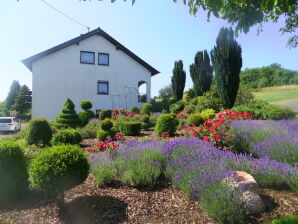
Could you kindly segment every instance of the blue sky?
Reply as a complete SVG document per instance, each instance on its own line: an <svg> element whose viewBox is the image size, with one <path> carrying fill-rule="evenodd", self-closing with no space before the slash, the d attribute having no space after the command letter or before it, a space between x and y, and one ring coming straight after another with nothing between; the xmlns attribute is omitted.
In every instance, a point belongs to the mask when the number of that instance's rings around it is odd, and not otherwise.
<svg viewBox="0 0 298 224"><path fill-rule="evenodd" d="M157 95L159 89L170 83L174 61L179 59L183 60L187 76L186 89L190 88L192 84L189 73L189 66L193 61L194 56L197 51L206 49L210 51L213 47L219 30L222 26L229 26L226 22L220 19L213 18L207 23L205 11L199 11L196 17L189 15L188 8L181 3L175 3L171 0L137 0L135 5L131 7L130 0L126 4L122 0L118 0L112 5L109 0L98 1L94 0L89 1L69 0L45 0L65 13L93 29L100 27L128 48L161 72L152 78L152 95ZM82 27L59 14L45 5L39 0L20 0L19 2L10 0L2 0L0 11L0 25L1 29L0 38L0 101L6 98L12 80L19 80L21 84L25 84L31 87L31 72L19 61L68 40L86 32L86 28ZM265 23L263 32L258 36L256 27L252 28L248 34L240 34L237 40L242 45L243 69L263 66L276 62L289 69L298 70L298 48L289 50L285 47L288 36L282 34L278 31L283 23Z"/></svg>

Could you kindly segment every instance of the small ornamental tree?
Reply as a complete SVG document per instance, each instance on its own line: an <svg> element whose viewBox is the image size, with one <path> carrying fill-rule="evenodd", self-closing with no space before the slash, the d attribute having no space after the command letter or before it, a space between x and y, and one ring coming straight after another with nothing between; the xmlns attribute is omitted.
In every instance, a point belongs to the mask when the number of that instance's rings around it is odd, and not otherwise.
<svg viewBox="0 0 298 224"><path fill-rule="evenodd" d="M210 64L210 60L208 52L205 49L204 53L203 51L199 51L195 56L195 63L191 65L190 66L190 74L193 82L194 90L197 96L202 96L206 91L210 90L211 85L212 81L212 76L213 70L211 65Z"/></svg>
<svg viewBox="0 0 298 224"><path fill-rule="evenodd" d="M49 193L57 193L59 197L58 198L58 203L63 206L64 200L64 191L68 190L84 182L88 176L89 168L89 164L85 154L80 147L72 145L61 145L48 148L41 152L35 155L30 163L29 168L29 179L32 185L32 186Z"/></svg>
<svg viewBox="0 0 298 224"><path fill-rule="evenodd" d="M91 101L87 100L82 100L80 104L80 105L83 110L84 111L80 111L79 116L79 117L81 121L82 125L84 125L88 123L90 119L94 118L95 116L94 112L90 110L92 108L92 104Z"/></svg>
<svg viewBox="0 0 298 224"><path fill-rule="evenodd" d="M215 78L217 85L218 89L218 93L225 109L232 108L235 102L239 86L240 78L239 76L242 65L242 57L241 55L242 51L241 47L234 38L234 33L232 28L221 28L218 36L216 40L216 45L211 52L211 55L213 66L215 73Z"/></svg>
<svg viewBox="0 0 298 224"><path fill-rule="evenodd" d="M173 75L171 80L173 93L175 100L181 100L183 96L183 92L185 87L186 77L186 73L183 68L183 64L182 60L178 60L180 61L175 61L173 72Z"/></svg>
<svg viewBox="0 0 298 224"><path fill-rule="evenodd" d="M67 99L63 107L61 112L59 114L56 120L58 123L69 126L70 127L74 127L78 126L81 122L78 115L77 114L75 110L75 106L72 101L68 98Z"/></svg>

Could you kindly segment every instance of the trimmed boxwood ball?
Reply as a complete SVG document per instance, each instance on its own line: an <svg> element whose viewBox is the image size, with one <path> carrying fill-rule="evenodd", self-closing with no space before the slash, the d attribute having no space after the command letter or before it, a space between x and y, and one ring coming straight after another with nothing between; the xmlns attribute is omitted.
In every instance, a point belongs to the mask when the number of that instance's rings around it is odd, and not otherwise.
<svg viewBox="0 0 298 224"><path fill-rule="evenodd" d="M111 111L105 110L101 110L103 111L100 111L99 115L99 119L102 120L106 119L107 118L111 118L111 114L112 116Z"/></svg>
<svg viewBox="0 0 298 224"><path fill-rule="evenodd" d="M152 111L152 104L144 104L142 108L141 109L141 113L144 114L150 115Z"/></svg>
<svg viewBox="0 0 298 224"><path fill-rule="evenodd" d="M92 105L91 101L87 100L82 100L80 104L80 107L84 110L88 110L92 108Z"/></svg>
<svg viewBox="0 0 298 224"><path fill-rule="evenodd" d="M118 133L118 129L116 127L112 127L111 129L107 131L108 136L112 138Z"/></svg>
<svg viewBox="0 0 298 224"><path fill-rule="evenodd" d="M136 136L140 134L141 128L141 122L133 121L122 121L124 122L120 122L119 127L120 132L126 135L131 136Z"/></svg>
<svg viewBox="0 0 298 224"><path fill-rule="evenodd" d="M28 180L26 164L23 152L19 145L9 140L0 141L0 181L1 179L0 186L0 204L3 202L7 202L18 197L27 189L28 185Z"/></svg>
<svg viewBox="0 0 298 224"><path fill-rule="evenodd" d="M100 126L101 124L101 129L105 131L106 131L110 130L113 126L113 124L111 120L110 119L106 119L102 121L101 120Z"/></svg>
<svg viewBox="0 0 298 224"><path fill-rule="evenodd" d="M88 176L89 168L89 164L86 156L81 148L77 146L71 145L60 145L49 148L47 148L33 157L31 162L29 166L29 179L33 187L37 188L44 191L51 193L62 193L66 190L68 190L84 182Z"/></svg>
<svg viewBox="0 0 298 224"><path fill-rule="evenodd" d="M178 123L176 119L175 119L173 115L169 114L162 114L164 115L160 115L157 119L155 130L156 133L161 136L164 132L168 132L170 136L173 136L175 134L177 127Z"/></svg>
<svg viewBox="0 0 298 224"><path fill-rule="evenodd" d="M106 140L108 136L108 132L100 129L100 130L97 131L97 138L101 141L102 141Z"/></svg>
<svg viewBox="0 0 298 224"><path fill-rule="evenodd" d="M94 118L95 117L95 113L93 111L87 110L82 110L84 111L80 111L79 116L80 119L82 124L84 125L88 123L90 119Z"/></svg>
<svg viewBox="0 0 298 224"><path fill-rule="evenodd" d="M132 113L139 113L140 111L138 107L136 106L132 106L131 110L129 111Z"/></svg>
<svg viewBox="0 0 298 224"><path fill-rule="evenodd" d="M204 119L200 114L193 114L189 116L187 120L187 125L191 126L192 125L194 124L195 126L199 126L204 123L205 120Z"/></svg>
<svg viewBox="0 0 298 224"><path fill-rule="evenodd" d="M77 130L73 129L67 129L59 131L58 132L54 134L52 142L56 145L63 144L70 144L75 145L73 144L78 144L80 143L82 139L81 135Z"/></svg>
<svg viewBox="0 0 298 224"><path fill-rule="evenodd" d="M42 118L38 118L31 120L29 123L27 139L28 144L37 144L35 145L41 144L45 145L49 144L52 138L52 131L46 119Z"/></svg>

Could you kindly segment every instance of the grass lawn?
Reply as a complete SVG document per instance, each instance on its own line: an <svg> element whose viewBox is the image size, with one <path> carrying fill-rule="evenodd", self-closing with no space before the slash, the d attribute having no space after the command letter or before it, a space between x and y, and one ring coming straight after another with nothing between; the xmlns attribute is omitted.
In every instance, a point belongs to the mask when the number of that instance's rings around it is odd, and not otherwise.
<svg viewBox="0 0 298 224"><path fill-rule="evenodd" d="M270 87L264 88L259 91L254 93L256 97L264 100L270 103L277 104L283 104L288 102L297 101L297 105L298 103L298 85L286 85L288 86Z"/></svg>

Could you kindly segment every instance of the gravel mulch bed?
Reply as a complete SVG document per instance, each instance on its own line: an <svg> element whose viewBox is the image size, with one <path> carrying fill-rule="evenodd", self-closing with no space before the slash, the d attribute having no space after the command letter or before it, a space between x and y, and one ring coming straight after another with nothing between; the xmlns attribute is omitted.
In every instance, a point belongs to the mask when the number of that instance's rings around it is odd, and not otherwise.
<svg viewBox="0 0 298 224"><path fill-rule="evenodd" d="M6 224L10 223L19 224L85 224L91 224L95 223L106 224L122 223L126 224L163 223L184 223L207 224L215 224L215 222L203 211L198 203L191 200L181 192L169 186L164 186L160 189L153 191L143 191L123 186L119 187L99 188L95 185L92 175L90 175L85 183L65 193L65 206L62 208L58 208L54 201L48 199L40 193L32 190L16 203L8 208L0 210L0 224ZM258 217L254 217L246 223L265 223L280 215L293 214L298 216L298 194L285 191L278 191L267 189L260 189L264 199L268 205L267 211L262 214Z"/></svg>

